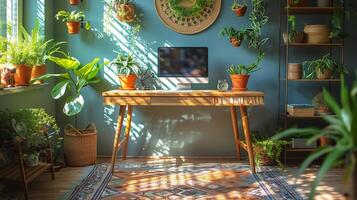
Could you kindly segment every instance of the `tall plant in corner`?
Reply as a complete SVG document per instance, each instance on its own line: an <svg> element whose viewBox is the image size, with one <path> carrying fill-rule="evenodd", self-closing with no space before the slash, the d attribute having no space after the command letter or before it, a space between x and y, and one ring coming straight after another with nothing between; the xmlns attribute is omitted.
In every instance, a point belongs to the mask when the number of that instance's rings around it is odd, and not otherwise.
<svg viewBox="0 0 357 200"><path fill-rule="evenodd" d="M101 60L98 58L93 59L90 63L83 65L76 59L69 56L65 55L65 58L50 56L49 60L57 64L57 65L65 70L65 73L57 74L47 74L33 80L34 81L52 78L57 78L61 80L53 88L51 92L52 99L60 99L67 93L69 93L64 105L63 112L68 116L73 116L81 112L84 106L84 99L81 93L83 89L88 85L97 83L101 80L96 76L100 70L104 65L103 64L99 65L98 62Z"/></svg>
<svg viewBox="0 0 357 200"><path fill-rule="evenodd" d="M350 199L353 200L357 199L357 190L356 192L357 184L357 81L354 81L351 91L346 84L343 75L341 75L342 82L341 87L340 104L335 100L327 90L324 90L324 99L330 108L337 116L325 116L324 119L329 125L323 129L312 128L302 129L290 129L277 134L272 138L275 140L292 136L298 134L304 133L308 135L313 135L308 142L313 142L322 137L328 138L334 142L329 145L321 147L309 156L303 163L300 169L300 174L304 172L311 163L320 157L324 157L324 160L317 174L310 193L310 199L313 199L317 187L325 175L329 170L337 165L345 164L345 175L346 181L350 181Z"/></svg>

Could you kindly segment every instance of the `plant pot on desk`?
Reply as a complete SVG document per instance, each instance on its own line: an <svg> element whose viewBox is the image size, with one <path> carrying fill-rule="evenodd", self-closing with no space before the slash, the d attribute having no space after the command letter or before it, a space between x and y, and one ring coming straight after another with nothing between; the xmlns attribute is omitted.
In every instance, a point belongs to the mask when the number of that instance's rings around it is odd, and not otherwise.
<svg viewBox="0 0 357 200"><path fill-rule="evenodd" d="M126 90L135 90L136 88L136 82L137 76L133 74L128 74L130 75L118 75L118 77L120 81L121 85L121 89Z"/></svg>
<svg viewBox="0 0 357 200"><path fill-rule="evenodd" d="M247 86L249 79L250 75L240 74L231 74L230 77L231 77L232 85L232 90L235 91L248 91Z"/></svg>

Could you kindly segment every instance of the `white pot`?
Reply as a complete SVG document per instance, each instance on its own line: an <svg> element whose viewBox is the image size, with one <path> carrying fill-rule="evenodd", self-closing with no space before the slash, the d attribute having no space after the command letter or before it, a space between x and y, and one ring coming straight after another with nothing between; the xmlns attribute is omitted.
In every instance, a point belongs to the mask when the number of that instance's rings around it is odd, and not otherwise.
<svg viewBox="0 0 357 200"><path fill-rule="evenodd" d="M320 7L329 7L330 5L330 0L317 0L317 6Z"/></svg>
<svg viewBox="0 0 357 200"><path fill-rule="evenodd" d="M24 159L26 166L30 167L34 167L39 165L39 154L37 153L33 153L35 154L29 154L25 155L25 159Z"/></svg>

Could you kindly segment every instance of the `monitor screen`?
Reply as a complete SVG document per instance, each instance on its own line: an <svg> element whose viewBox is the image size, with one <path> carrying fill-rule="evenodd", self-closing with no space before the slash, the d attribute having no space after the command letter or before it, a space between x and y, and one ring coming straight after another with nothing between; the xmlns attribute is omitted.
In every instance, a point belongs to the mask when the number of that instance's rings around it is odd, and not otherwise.
<svg viewBox="0 0 357 200"><path fill-rule="evenodd" d="M163 47L158 49L158 53L159 77L208 77L208 47Z"/></svg>

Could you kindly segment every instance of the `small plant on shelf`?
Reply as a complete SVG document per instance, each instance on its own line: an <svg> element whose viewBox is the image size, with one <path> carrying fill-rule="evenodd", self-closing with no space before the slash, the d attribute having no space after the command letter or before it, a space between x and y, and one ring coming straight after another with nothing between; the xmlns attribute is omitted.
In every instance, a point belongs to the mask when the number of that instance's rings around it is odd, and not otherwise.
<svg viewBox="0 0 357 200"><path fill-rule="evenodd" d="M243 28L238 31L232 27L227 28L227 27L220 31L220 35L223 36L228 36L229 40L233 47L239 47L242 43L244 39L244 38L247 33L246 29Z"/></svg>
<svg viewBox="0 0 357 200"><path fill-rule="evenodd" d="M284 43L287 44L288 42L291 43L303 43L304 41L304 33L302 32L298 32L296 26L296 17L295 15L291 15L288 17L288 21L290 25L290 31L288 32L283 33L283 35Z"/></svg>
<svg viewBox="0 0 357 200"><path fill-rule="evenodd" d="M133 55L121 53L119 53L115 59L109 63L110 66L115 68L121 84L121 89L126 90L133 90L136 88L135 84L139 73L141 72L141 68L138 65L136 60Z"/></svg>
<svg viewBox="0 0 357 200"><path fill-rule="evenodd" d="M304 77L307 79L316 79L314 78L321 79L330 79L332 76L334 72L344 73L348 73L347 67L345 65L337 63L332 57L330 54L326 54L322 58L314 60L308 61L303 62L304 68Z"/></svg>
<svg viewBox="0 0 357 200"><path fill-rule="evenodd" d="M231 65L227 70L227 71L230 75L232 83L232 90L237 91L246 91L247 89L247 85L249 80L250 74L255 72L259 70L258 66L257 65L253 63L254 64L247 65L247 66L242 64L236 65Z"/></svg>
<svg viewBox="0 0 357 200"><path fill-rule="evenodd" d="M243 4L238 3L238 0L233 0L232 6L231 7L232 11L234 11L237 16L244 16L247 10L247 4L246 0L243 0Z"/></svg>
<svg viewBox="0 0 357 200"><path fill-rule="evenodd" d="M81 24L83 23L86 30L89 30L91 27L90 23L87 21L84 24L85 16L83 12L79 12L75 11L70 12L63 10L62 10L58 12L55 17L58 21L59 20L62 18L62 22L66 22L67 27L68 29L68 33L71 34L77 34L80 32Z"/></svg>

